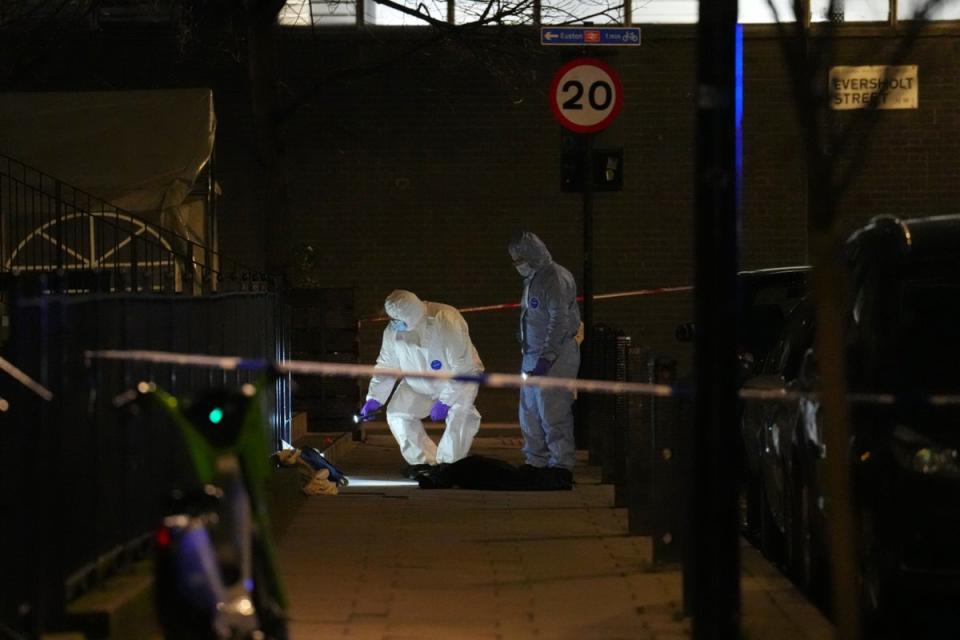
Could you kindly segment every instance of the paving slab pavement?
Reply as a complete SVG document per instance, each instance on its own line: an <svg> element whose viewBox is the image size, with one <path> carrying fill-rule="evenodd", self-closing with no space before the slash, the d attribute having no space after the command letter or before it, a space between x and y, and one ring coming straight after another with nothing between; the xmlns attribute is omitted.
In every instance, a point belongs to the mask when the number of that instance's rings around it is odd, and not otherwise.
<svg viewBox="0 0 960 640"><path fill-rule="evenodd" d="M613 507L613 486L599 484L599 469L586 464L586 451L575 470L576 487L570 492L511 492L450 489L425 491L399 476L404 464L391 435L371 431L364 442L351 442L338 448L336 463L351 477L351 483L336 496L316 495L302 501L286 525L279 542L279 563L290 602L291 639L345 638L379 640L504 640L537 638L563 640L669 640L690 636L690 620L682 615L680 566L653 568L651 538L627 535L627 510ZM743 637L749 640L819 640L833 637L833 628L792 586L752 548L743 547ZM472 452L520 464L520 435L479 435Z"/></svg>

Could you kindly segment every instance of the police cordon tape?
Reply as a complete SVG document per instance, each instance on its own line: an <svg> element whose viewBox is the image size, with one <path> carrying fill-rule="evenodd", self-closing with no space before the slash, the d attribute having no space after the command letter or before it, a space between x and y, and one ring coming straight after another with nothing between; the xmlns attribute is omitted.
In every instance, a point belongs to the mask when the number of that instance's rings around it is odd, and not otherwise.
<svg viewBox="0 0 960 640"><path fill-rule="evenodd" d="M660 384L572 378L559 378L518 374L485 373L464 375L435 371L426 372L377 367L373 365L290 360L275 362L264 359L139 350L89 350L84 352L88 367L92 360L115 360L202 367L226 370L271 370L281 373L338 377L367 378L376 376L451 380L495 388L536 387L594 393L642 395L661 397L693 397L692 388ZM915 394L900 395L888 393L852 393L847 396L850 402L861 404L954 406L960 404L960 395L942 394L929 395ZM817 402L819 393L807 391L740 389L737 396L742 399L796 402L802 399Z"/></svg>
<svg viewBox="0 0 960 640"><path fill-rule="evenodd" d="M260 359L140 350L94 350L83 352L88 365L95 359L116 360L203 367L227 370L272 370L281 373L359 378L378 376L450 380L497 388L516 388L528 386L613 394L641 394L665 397L677 394L675 389L668 385L612 381L489 373L462 375L438 371L411 371L357 364L290 360L276 362Z"/></svg>
<svg viewBox="0 0 960 640"><path fill-rule="evenodd" d="M692 291L695 287L688 285L683 286L663 287L595 295L591 297L594 301L628 297L640 296L679 292ZM521 307L520 302L458 308L460 314L510 309L517 309ZM376 316L358 320L357 324L386 321L391 319L387 316ZM578 302L582 302L585 297L581 295L576 298Z"/></svg>
<svg viewBox="0 0 960 640"><path fill-rule="evenodd" d="M0 356L0 368L24 386L43 399L47 401L51 401L53 397L53 393L34 380L27 374L5 359ZM7 408L0 408L0 411L6 411ZM0 407L7 402L4 400ZM7 403L6 407L10 407Z"/></svg>

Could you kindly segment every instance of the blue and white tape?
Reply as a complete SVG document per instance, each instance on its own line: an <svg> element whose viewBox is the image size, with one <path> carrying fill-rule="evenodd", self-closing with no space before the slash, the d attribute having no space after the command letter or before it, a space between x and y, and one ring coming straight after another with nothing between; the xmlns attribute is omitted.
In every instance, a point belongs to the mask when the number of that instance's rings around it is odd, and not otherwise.
<svg viewBox="0 0 960 640"><path fill-rule="evenodd" d="M366 378L376 376L450 380L495 388L537 387L606 394L634 394L658 397L691 397L690 388L660 384L588 379L549 377L495 373L456 374L445 371L410 371L359 364L290 360L273 363L264 359L254 359L196 354L138 350L100 350L84 352L88 365L93 360L113 360L146 362L234 370L261 370L272 369L281 373L337 377ZM904 396L886 393L850 393L847 397L851 403L890 405L905 403L945 406L960 405L960 395L941 394ZM819 399L816 392L780 389L740 389L737 396L746 400L762 400L792 403L804 399L815 401Z"/></svg>
<svg viewBox="0 0 960 640"><path fill-rule="evenodd" d="M411 371L358 364L289 360L273 363L266 360L196 354L138 350L97 350L84 353L88 366L92 360L115 360L213 368L226 370L271 368L281 373L359 378L368 378L376 376L450 380L497 388L517 388L527 386L573 390L587 392L617 394L644 394L664 397L676 394L674 388L667 385L599 380L529 376L522 374L505 374L491 373L457 374L445 371Z"/></svg>

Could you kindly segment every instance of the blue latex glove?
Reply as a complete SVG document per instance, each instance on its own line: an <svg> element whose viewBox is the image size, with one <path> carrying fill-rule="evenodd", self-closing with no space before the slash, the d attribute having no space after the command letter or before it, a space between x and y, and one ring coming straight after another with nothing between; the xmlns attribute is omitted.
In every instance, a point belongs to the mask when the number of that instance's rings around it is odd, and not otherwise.
<svg viewBox="0 0 960 640"><path fill-rule="evenodd" d="M374 413L382 406L380 402L374 399L368 399L363 406L360 411L360 415L365 418Z"/></svg>
<svg viewBox="0 0 960 640"><path fill-rule="evenodd" d="M530 373L530 375L537 376L541 376L546 375L552 366L552 362L544 358L539 358L534 368Z"/></svg>
<svg viewBox="0 0 960 640"><path fill-rule="evenodd" d="M430 416L433 421L444 421L446 418L450 408L450 406L438 400L433 405L430 412Z"/></svg>

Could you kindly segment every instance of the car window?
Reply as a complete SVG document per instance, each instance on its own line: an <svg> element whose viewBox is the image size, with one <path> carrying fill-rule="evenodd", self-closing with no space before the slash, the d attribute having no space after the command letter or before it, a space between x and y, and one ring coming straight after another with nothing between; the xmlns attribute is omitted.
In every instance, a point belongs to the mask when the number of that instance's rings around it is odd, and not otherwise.
<svg viewBox="0 0 960 640"><path fill-rule="evenodd" d="M934 392L955 392L960 384L960 343L955 336L960 322L960 283L940 281L907 281L901 284L899 298L898 319L895 334L895 371L899 387L922 389Z"/></svg>
<svg viewBox="0 0 960 640"><path fill-rule="evenodd" d="M813 326L813 311L812 306L808 301L803 301L794 308L787 319L775 347L771 351L762 368L764 374L779 374L786 380L792 380L798 375L803 356L807 349L812 344Z"/></svg>
<svg viewBox="0 0 960 640"><path fill-rule="evenodd" d="M738 341L741 351L749 352L757 363L768 362L771 350L778 348L778 339L783 330L786 318L806 292L807 286L807 274L806 269L794 272L788 272L757 274L741 280L741 307L738 324Z"/></svg>

